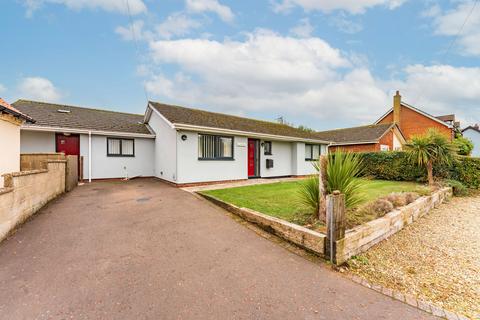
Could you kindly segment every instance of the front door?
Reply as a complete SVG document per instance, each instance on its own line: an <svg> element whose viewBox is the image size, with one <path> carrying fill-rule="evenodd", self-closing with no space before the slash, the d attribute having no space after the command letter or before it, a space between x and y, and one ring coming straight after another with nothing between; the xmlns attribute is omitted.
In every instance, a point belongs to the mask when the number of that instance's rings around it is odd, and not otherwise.
<svg viewBox="0 0 480 320"><path fill-rule="evenodd" d="M79 167L80 162L79 157L80 159L80 142L79 135L75 135L75 134L68 135L57 133L56 136L56 152L63 153L66 155L73 155L77 156L78 166L78 174L80 174L80 165Z"/></svg>
<svg viewBox="0 0 480 320"><path fill-rule="evenodd" d="M258 166L259 160L259 141L254 139L248 139L248 176L249 178L258 177L259 175L259 164Z"/></svg>

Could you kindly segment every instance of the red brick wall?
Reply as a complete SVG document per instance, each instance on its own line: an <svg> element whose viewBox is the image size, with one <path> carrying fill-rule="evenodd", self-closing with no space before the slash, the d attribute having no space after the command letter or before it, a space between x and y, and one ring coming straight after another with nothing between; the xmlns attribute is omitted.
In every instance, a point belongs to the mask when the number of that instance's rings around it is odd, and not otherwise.
<svg viewBox="0 0 480 320"><path fill-rule="evenodd" d="M409 108L402 106L400 114L400 122L399 126L408 141L412 136L417 135L421 135L427 132L428 128L435 128L446 135L451 139L453 138L452 129L449 128L419 113L414 111ZM393 123L393 110L383 119L378 123Z"/></svg>
<svg viewBox="0 0 480 320"><path fill-rule="evenodd" d="M394 134L392 130L389 131L391 132L389 132L382 137L379 144L382 145L388 145L390 151L393 150L393 136ZM379 147L380 150L380 145Z"/></svg>
<svg viewBox="0 0 480 320"><path fill-rule="evenodd" d="M380 149L379 144L361 144L357 145L353 145L337 146L333 146L329 148L329 152L334 152L338 150L339 150L347 152L370 152L379 151Z"/></svg>

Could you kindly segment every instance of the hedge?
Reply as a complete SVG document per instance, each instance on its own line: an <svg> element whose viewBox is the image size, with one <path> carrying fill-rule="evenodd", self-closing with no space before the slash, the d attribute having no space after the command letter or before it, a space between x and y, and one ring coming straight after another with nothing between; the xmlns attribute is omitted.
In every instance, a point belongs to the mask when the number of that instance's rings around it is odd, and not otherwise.
<svg viewBox="0 0 480 320"><path fill-rule="evenodd" d="M419 167L415 164L410 162L405 152L397 151L379 152L361 153L364 167L362 175L369 177L386 180L409 181L418 181L423 182L427 180L425 168ZM435 166L434 171L434 176L440 178L456 180L461 182L465 185L472 188L476 188L480 187L480 158L458 156L454 162L450 165Z"/></svg>

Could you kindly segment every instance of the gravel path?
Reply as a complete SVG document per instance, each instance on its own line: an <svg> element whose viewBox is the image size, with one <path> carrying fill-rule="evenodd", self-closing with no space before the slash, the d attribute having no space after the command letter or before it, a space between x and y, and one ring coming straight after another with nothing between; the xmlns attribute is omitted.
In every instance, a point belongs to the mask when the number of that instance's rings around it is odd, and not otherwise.
<svg viewBox="0 0 480 320"><path fill-rule="evenodd" d="M370 250L350 261L350 272L365 278L370 281L431 302L445 309L476 319L480 319L480 196L464 198L455 198L433 211L416 222Z"/></svg>

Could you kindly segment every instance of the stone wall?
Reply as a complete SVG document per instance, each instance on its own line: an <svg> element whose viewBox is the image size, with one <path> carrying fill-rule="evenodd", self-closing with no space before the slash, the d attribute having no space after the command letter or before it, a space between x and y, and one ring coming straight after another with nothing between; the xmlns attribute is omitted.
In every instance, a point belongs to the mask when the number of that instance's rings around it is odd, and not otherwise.
<svg viewBox="0 0 480 320"><path fill-rule="evenodd" d="M325 235L292 223L287 222L283 220L260 213L250 209L237 207L237 206L227 203L214 197L200 193L201 196L230 212L239 216L248 221L256 224L265 230L306 249L322 256L324 255L325 241L326 237Z"/></svg>
<svg viewBox="0 0 480 320"><path fill-rule="evenodd" d="M397 209L380 218L371 221L347 231L344 239L337 241L337 264L341 264L351 257L367 250L377 243L387 238L400 230L405 226L412 223L420 217L426 214L432 209L442 203L446 198L451 197L452 193L451 188L444 188L435 192L431 195L420 198L408 205Z"/></svg>
<svg viewBox="0 0 480 320"><path fill-rule="evenodd" d="M66 160L48 160L46 163L46 169L42 169L20 172L11 173L3 175L4 181L4 188L0 188L0 241L4 239L17 225L22 223L52 199L65 192L65 172Z"/></svg>

